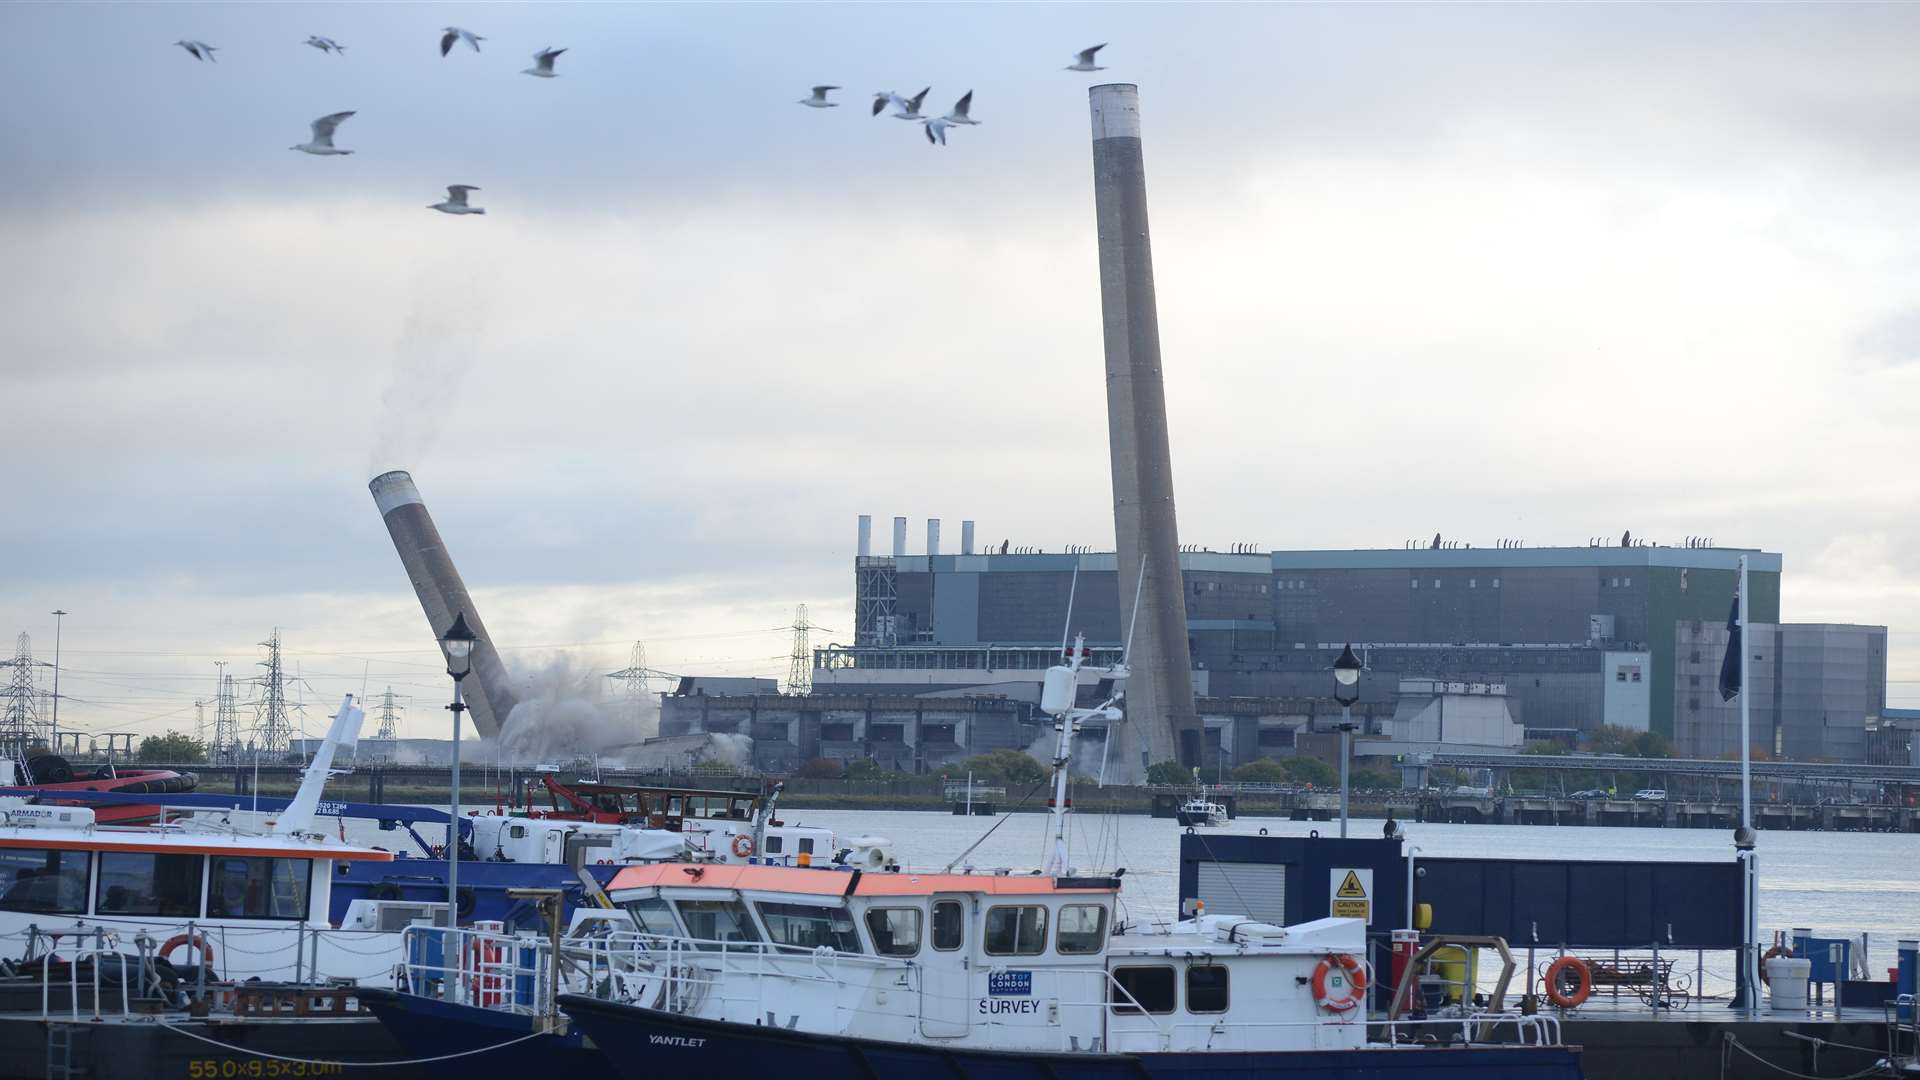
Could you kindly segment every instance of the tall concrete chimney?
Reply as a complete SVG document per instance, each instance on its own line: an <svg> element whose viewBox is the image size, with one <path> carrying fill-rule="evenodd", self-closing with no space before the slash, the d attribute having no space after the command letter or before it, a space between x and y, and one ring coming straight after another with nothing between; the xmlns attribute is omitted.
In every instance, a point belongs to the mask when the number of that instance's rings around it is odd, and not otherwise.
<svg viewBox="0 0 1920 1080"><path fill-rule="evenodd" d="M862 558L870 557L871 551L872 516L863 514L858 516L858 534L857 555Z"/></svg>
<svg viewBox="0 0 1920 1080"><path fill-rule="evenodd" d="M975 542L975 522L971 520L963 520L961 526L961 555L973 555Z"/></svg>
<svg viewBox="0 0 1920 1080"><path fill-rule="evenodd" d="M1148 763L1175 759L1185 766L1199 765L1202 732L1195 705L1183 584L1178 562L1178 541L1151 254L1137 86L1107 83L1090 88L1095 196L1122 633L1133 626L1131 675L1125 697L1126 722L1109 730L1121 740L1113 745L1108 761L1122 764L1122 781L1142 779ZM1136 587L1140 612L1135 620Z"/></svg>
<svg viewBox="0 0 1920 1080"><path fill-rule="evenodd" d="M892 552L894 557L898 558L905 555L907 524L907 517L896 516L893 520L893 541Z"/></svg>
<svg viewBox="0 0 1920 1080"><path fill-rule="evenodd" d="M937 518L928 518L927 523L927 555L934 556L939 554L941 526L941 521Z"/></svg>
<svg viewBox="0 0 1920 1080"><path fill-rule="evenodd" d="M462 612L478 639L471 655L472 673L479 692L471 693L475 682L469 682L468 710L481 737L496 737L516 702L509 676L409 473L397 470L375 477L368 485L422 607L437 649L439 635L451 625L455 615Z"/></svg>

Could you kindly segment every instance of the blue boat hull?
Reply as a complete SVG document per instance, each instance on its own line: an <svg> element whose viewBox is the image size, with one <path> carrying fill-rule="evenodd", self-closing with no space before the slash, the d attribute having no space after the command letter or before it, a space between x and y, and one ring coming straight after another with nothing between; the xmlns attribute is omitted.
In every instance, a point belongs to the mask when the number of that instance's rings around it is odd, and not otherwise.
<svg viewBox="0 0 1920 1080"><path fill-rule="evenodd" d="M848 1077L923 1079L934 1076L979 1080L1152 1080L1159 1078L1206 1078L1210 1080L1429 1080L1581 1080L1577 1051L1568 1048L1506 1047L1366 1049L1348 1051L1116 1054L1016 1053L841 1038L770 1027L701 1020L563 994L561 1006L601 1053L602 1071L589 1075L627 1080L655 1080L662 1075L749 1076L775 1071L782 1080L841 1080Z"/></svg>
<svg viewBox="0 0 1920 1080"><path fill-rule="evenodd" d="M402 1047L408 1060L447 1058L417 1067L430 1080L474 1080L478 1077L523 1077L527 1080L574 1080L606 1073L605 1063L577 1031L565 1035L533 1034L533 1019L524 1015L499 1012L386 990L360 990L357 996Z"/></svg>
<svg viewBox="0 0 1920 1080"><path fill-rule="evenodd" d="M532 912L523 902L508 896L506 890L525 888L563 888L563 926L581 899L581 884L566 865L465 861L460 864L459 883L463 896L460 921L487 920L513 922ZM329 917L336 926L344 920L348 906L358 898L445 903L447 864L441 860L401 857L390 862L344 861L337 863L332 886ZM586 867L604 887L623 866L605 864Z"/></svg>

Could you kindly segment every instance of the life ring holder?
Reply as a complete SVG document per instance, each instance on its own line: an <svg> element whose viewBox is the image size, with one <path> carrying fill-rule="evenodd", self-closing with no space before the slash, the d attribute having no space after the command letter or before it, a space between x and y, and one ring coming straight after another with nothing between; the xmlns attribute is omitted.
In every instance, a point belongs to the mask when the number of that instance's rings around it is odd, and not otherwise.
<svg viewBox="0 0 1920 1080"><path fill-rule="evenodd" d="M203 935L182 933L169 938L157 951L155 955L162 959L167 959L171 964L171 954L182 946L190 946L198 949L200 954L200 963L209 968L214 966L214 951L211 945Z"/></svg>
<svg viewBox="0 0 1920 1080"><path fill-rule="evenodd" d="M750 834L740 833L734 836L731 842L731 850L735 856L743 859L751 857L754 852L754 840Z"/></svg>
<svg viewBox="0 0 1920 1080"><path fill-rule="evenodd" d="M1563 956L1550 963L1544 974L1545 996L1556 1006L1563 1009L1575 1008L1587 1001L1593 990L1591 969L1585 961L1573 956ZM1570 973L1574 981L1570 990L1563 986L1563 980Z"/></svg>
<svg viewBox="0 0 1920 1080"><path fill-rule="evenodd" d="M1774 958L1791 958L1794 954L1790 947L1777 944L1770 947L1762 954L1759 965L1761 982L1770 988L1770 976L1767 970L1767 961Z"/></svg>
<svg viewBox="0 0 1920 1080"><path fill-rule="evenodd" d="M1330 953L1316 967L1311 980L1314 998L1321 1008L1334 1013L1346 1013L1364 1003L1368 982L1365 966L1360 959L1350 954Z"/></svg>

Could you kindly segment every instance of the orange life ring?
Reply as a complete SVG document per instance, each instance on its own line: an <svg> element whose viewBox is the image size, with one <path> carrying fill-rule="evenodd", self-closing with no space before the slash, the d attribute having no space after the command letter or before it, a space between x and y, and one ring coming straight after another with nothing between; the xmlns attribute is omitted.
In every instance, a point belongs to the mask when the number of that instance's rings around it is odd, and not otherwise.
<svg viewBox="0 0 1920 1080"><path fill-rule="evenodd" d="M1315 999L1321 1007L1331 1012L1340 1013L1352 1010L1363 1002L1367 985L1367 976L1361 961L1351 954L1330 954L1316 968L1312 977L1312 988Z"/></svg>
<svg viewBox="0 0 1920 1080"><path fill-rule="evenodd" d="M1544 977L1546 997L1557 1007L1568 1009L1578 1007L1590 997L1592 990L1592 975L1589 966L1578 957L1562 956L1551 963L1546 970ZM1573 980L1570 990L1564 985L1570 973Z"/></svg>
<svg viewBox="0 0 1920 1080"><path fill-rule="evenodd" d="M159 957L171 961L171 954L178 948L184 945L191 945L199 950L201 962L210 968L214 962L214 953L210 944L202 935L181 933L174 936L166 941L155 954Z"/></svg>
<svg viewBox="0 0 1920 1080"><path fill-rule="evenodd" d="M731 846L733 852L737 857L744 858L750 857L754 850L754 842L752 836L745 834L735 834Z"/></svg>
<svg viewBox="0 0 1920 1080"><path fill-rule="evenodd" d="M1785 957L1791 958L1793 953L1791 948L1777 944L1770 947L1762 954L1759 966L1761 983L1770 987L1770 976L1767 970L1767 960L1774 958Z"/></svg>

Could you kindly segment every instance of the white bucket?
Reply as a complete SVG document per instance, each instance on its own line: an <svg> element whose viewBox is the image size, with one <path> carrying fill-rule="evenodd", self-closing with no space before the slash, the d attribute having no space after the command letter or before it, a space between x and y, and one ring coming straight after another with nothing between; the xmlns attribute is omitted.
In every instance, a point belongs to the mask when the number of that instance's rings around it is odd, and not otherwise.
<svg viewBox="0 0 1920 1080"><path fill-rule="evenodd" d="M1766 970L1770 987L1770 1006L1777 1011L1802 1011L1809 1007L1809 991L1808 987L1812 965L1811 960L1786 957L1776 957L1766 961Z"/></svg>

